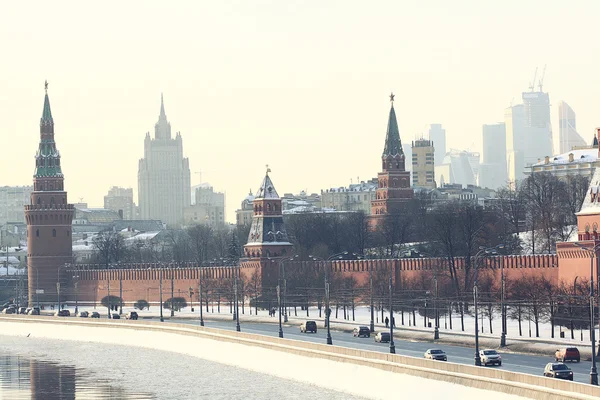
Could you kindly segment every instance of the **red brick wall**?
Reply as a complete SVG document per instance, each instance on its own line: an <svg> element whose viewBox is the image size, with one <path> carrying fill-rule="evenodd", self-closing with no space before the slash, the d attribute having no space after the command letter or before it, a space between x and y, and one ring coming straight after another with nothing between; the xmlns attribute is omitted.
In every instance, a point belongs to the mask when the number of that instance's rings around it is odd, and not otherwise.
<svg viewBox="0 0 600 400"><path fill-rule="evenodd" d="M157 305L159 301L160 269L158 264L135 264L122 269L102 270L92 266L79 266L78 299L82 302L89 303L98 302L108 294L109 286L111 295L119 296L120 282L122 286L122 296L125 304L132 304L136 301L142 299ZM355 277L358 287L369 285L369 268L375 272L382 269L393 272L394 286L399 287L408 280L423 277L430 280L436 268L447 270L447 259L430 259L345 260L330 261L332 274ZM213 290L219 285L223 285L223 290L227 290L232 283L233 275L232 267L222 266L198 268L192 264L179 267L165 265L162 270L163 301L171 297L171 281L173 282L174 296L189 299L189 287L194 289L193 301L198 302L198 285L201 273L205 291L207 287ZM493 257L483 261L485 273L494 275L496 279L500 279L500 268L503 261L506 279L517 279L529 275L542 275L556 283L561 279L572 279L570 274L559 274L558 255L533 255L529 256L513 256ZM265 288L271 288L277 285L279 262L263 259L242 260L239 272L241 279L249 282L256 273L261 279L261 285ZM322 269L325 262L286 262L284 266L287 276L291 276L294 268L309 268ZM70 302L74 301L75 293L73 281L64 294ZM456 263L459 275L464 271L464 260L457 258Z"/></svg>

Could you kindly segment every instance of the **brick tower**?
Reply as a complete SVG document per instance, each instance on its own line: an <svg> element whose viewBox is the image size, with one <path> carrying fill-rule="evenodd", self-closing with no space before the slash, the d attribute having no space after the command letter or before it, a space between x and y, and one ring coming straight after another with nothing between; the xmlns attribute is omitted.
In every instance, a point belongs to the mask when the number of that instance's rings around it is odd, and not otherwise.
<svg viewBox="0 0 600 400"><path fill-rule="evenodd" d="M383 215L396 213L402 209L408 201L412 199L414 194L410 184L410 172L405 170L405 156L402 148L396 116L393 105L394 97L393 93L390 95L391 107L389 114L385 144L382 156L382 172L378 173L378 187L376 191L376 199L371 201L371 212L374 223Z"/></svg>
<svg viewBox="0 0 600 400"><path fill-rule="evenodd" d="M281 200L269 176L270 169L267 167L266 174L256 195L253 202L253 217L247 244L244 247L244 256L248 258L271 258L289 256L291 255L292 245L289 241L283 221Z"/></svg>
<svg viewBox="0 0 600 400"><path fill-rule="evenodd" d="M25 213L28 232L28 259L28 297L30 306L40 303L55 303L57 299L57 283L61 282L61 288L64 294L65 278L61 279L61 266L72 262L72 250L71 227L75 207L67 202L67 194L64 190L64 178L61 170L60 159L60 154L57 149L54 138L54 126L47 89L47 82L45 88L46 92L44 102L43 112L40 122L40 144L35 157L36 163L34 178L34 189L30 197L30 204L25 206Z"/></svg>

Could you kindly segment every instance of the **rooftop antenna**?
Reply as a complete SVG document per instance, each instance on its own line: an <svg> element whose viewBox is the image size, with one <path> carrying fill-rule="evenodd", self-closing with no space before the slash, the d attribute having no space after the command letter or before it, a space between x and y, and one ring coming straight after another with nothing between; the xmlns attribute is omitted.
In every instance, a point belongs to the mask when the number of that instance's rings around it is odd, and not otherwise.
<svg viewBox="0 0 600 400"><path fill-rule="evenodd" d="M535 83L537 75L538 67L536 67L534 75L533 80L534 81L530 82L529 88L531 92L533 92L535 88Z"/></svg>
<svg viewBox="0 0 600 400"><path fill-rule="evenodd" d="M539 92L542 92L544 77L545 77L546 65L544 65L544 67L542 75L539 81L538 88L539 86Z"/></svg>

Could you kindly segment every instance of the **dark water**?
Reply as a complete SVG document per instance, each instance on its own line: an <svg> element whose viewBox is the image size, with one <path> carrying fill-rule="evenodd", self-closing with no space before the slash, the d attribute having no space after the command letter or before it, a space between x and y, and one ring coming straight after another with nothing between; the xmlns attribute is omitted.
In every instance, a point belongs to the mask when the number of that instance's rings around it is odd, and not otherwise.
<svg viewBox="0 0 600 400"><path fill-rule="evenodd" d="M0 399L37 399L41 400L52 399L144 399L155 399L156 397L148 393L137 393L118 386L113 382L103 382L95 377L92 373L83 369L48 361L34 359L13 354L0 354Z"/></svg>

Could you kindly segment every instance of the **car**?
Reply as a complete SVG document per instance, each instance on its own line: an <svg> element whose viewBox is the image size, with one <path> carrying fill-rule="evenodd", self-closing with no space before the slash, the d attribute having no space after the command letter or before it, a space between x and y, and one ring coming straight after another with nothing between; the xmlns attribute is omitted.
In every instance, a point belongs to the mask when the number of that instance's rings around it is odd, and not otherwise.
<svg viewBox="0 0 600 400"><path fill-rule="evenodd" d="M77 316L80 317L85 318L89 317L89 312L87 311L81 311L77 313Z"/></svg>
<svg viewBox="0 0 600 400"><path fill-rule="evenodd" d="M558 349L555 354L555 361L557 362L561 361L559 362L571 361L580 362L580 354L579 350L575 347L568 347L566 348Z"/></svg>
<svg viewBox="0 0 600 400"><path fill-rule="evenodd" d="M446 353L442 350L438 349L429 349L425 352L424 357L427 359L443 361L447 361L447 357Z"/></svg>
<svg viewBox="0 0 600 400"><path fill-rule="evenodd" d="M13 308L8 307L2 310L3 315L4 314L15 314L15 309Z"/></svg>
<svg viewBox="0 0 600 400"><path fill-rule="evenodd" d="M502 364L502 358L500 354L495 350L491 349L483 349L485 350L480 350L479 354L481 361L481 363L485 366L492 365L496 365L501 366Z"/></svg>
<svg viewBox="0 0 600 400"><path fill-rule="evenodd" d="M30 315L40 315L40 308L38 307L34 307L30 309L28 313Z"/></svg>
<svg viewBox="0 0 600 400"><path fill-rule="evenodd" d="M390 342L390 333L388 332L379 332L375 335L374 340L376 342L382 343L386 343Z"/></svg>
<svg viewBox="0 0 600 400"><path fill-rule="evenodd" d="M27 308L25 307L19 307L18 312L18 314L23 314L23 315L27 314Z"/></svg>
<svg viewBox="0 0 600 400"><path fill-rule="evenodd" d="M60 316L67 317L71 315L69 310L64 310L64 309L62 310L57 310L54 315L55 316Z"/></svg>
<svg viewBox="0 0 600 400"><path fill-rule="evenodd" d="M317 333L317 325L315 321L310 320L308 321L303 321L300 326L300 332L305 333L309 332L309 331L313 333Z"/></svg>
<svg viewBox="0 0 600 400"><path fill-rule="evenodd" d="M120 319L120 315L117 313L113 313L112 315L112 319Z"/></svg>
<svg viewBox="0 0 600 400"><path fill-rule="evenodd" d="M573 371L565 364L561 362L555 362L553 363L548 363L544 370L544 376L549 377L560 379L565 379L573 381Z"/></svg>
<svg viewBox="0 0 600 400"><path fill-rule="evenodd" d="M129 320L136 320L138 319L138 315L137 312L133 311L131 311L126 314L125 318Z"/></svg>
<svg viewBox="0 0 600 400"><path fill-rule="evenodd" d="M369 327L365 326L360 326L353 329L353 336L356 337L362 337L360 336L366 337L370 337L370 331Z"/></svg>
<svg viewBox="0 0 600 400"><path fill-rule="evenodd" d="M91 313L90 318L100 318L100 314L99 313L94 311L94 312Z"/></svg>

